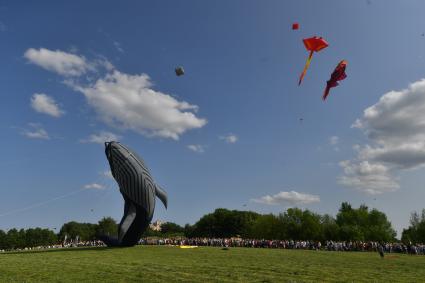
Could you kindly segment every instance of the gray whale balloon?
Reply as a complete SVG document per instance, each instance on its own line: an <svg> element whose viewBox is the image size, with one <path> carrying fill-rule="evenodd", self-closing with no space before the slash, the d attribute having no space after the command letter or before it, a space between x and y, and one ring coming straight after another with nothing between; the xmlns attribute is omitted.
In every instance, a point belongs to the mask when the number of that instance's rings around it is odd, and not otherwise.
<svg viewBox="0 0 425 283"><path fill-rule="evenodd" d="M133 151L119 142L112 141L105 143L105 153L110 165L111 171L114 178L117 182L125 202L124 209L124 214L119 226L117 238L104 235L99 238L108 246L132 246L137 244L141 236L151 222L153 216L155 205L155 195L159 198L167 209L167 194L154 181L148 169L142 159Z"/></svg>

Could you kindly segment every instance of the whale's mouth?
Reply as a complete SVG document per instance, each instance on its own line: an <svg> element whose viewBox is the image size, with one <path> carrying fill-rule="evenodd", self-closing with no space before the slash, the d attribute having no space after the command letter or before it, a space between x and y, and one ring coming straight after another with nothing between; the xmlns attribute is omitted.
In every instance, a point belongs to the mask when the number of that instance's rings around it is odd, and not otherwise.
<svg viewBox="0 0 425 283"><path fill-rule="evenodd" d="M111 161L111 142L105 142L105 153L107 157L108 161Z"/></svg>
<svg viewBox="0 0 425 283"><path fill-rule="evenodd" d="M114 142L110 141L112 142L105 142L105 153L107 158L110 165L111 170L112 174L114 177L115 179L114 172L112 156L112 143Z"/></svg>

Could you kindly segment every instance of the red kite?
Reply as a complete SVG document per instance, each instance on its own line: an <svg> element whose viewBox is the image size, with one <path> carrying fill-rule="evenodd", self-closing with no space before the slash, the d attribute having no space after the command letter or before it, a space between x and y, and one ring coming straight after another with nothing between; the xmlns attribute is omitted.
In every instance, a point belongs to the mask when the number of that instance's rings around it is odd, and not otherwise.
<svg viewBox="0 0 425 283"><path fill-rule="evenodd" d="M292 30L298 30L299 28L299 24L297 23L293 23L292 26Z"/></svg>
<svg viewBox="0 0 425 283"><path fill-rule="evenodd" d="M321 37L315 37L317 36L309 38L303 40L305 47L310 53L302 73L299 80L299 85L300 85L303 79L310 64L313 54L313 52L317 52L327 47L328 47L328 43Z"/></svg>
<svg viewBox="0 0 425 283"><path fill-rule="evenodd" d="M348 63L346 60L343 60L339 62L339 63L336 67L331 75L331 76L330 80L327 81L327 85L323 95L322 98L324 100L326 99L329 93L330 89L330 88L338 86L338 81L344 80L347 76L345 72L346 67Z"/></svg>

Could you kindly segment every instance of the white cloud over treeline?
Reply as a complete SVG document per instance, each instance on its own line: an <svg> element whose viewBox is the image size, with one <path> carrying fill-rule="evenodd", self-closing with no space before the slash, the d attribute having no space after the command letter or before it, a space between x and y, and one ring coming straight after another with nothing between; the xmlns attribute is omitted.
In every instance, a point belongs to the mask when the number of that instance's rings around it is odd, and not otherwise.
<svg viewBox="0 0 425 283"><path fill-rule="evenodd" d="M425 78L411 84L405 89L398 91L391 91L383 95L378 102L364 110L363 116L355 121L352 127L359 129L368 137L368 143L360 146L356 144L357 155L354 159L342 161L340 165L344 171L344 175L339 178L340 183L371 194L378 194L393 191L400 187L398 173L404 170L411 170L425 166Z"/></svg>
<svg viewBox="0 0 425 283"><path fill-rule="evenodd" d="M274 195L266 195L256 199L252 199L251 201L263 204L270 205L298 205L309 204L317 202L320 202L320 197L316 195L301 193L294 191L282 191Z"/></svg>

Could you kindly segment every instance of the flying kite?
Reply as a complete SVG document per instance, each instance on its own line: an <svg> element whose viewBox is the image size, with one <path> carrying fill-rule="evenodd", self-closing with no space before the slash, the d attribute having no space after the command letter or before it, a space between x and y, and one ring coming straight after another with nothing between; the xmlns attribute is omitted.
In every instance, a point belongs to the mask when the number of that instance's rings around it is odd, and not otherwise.
<svg viewBox="0 0 425 283"><path fill-rule="evenodd" d="M345 72L346 67L348 63L346 60L341 60L338 64L331 75L331 79L327 81L327 85L323 94L322 99L325 100L329 94L330 88L338 86L338 81L344 80L347 76Z"/></svg>
<svg viewBox="0 0 425 283"><path fill-rule="evenodd" d="M292 30L298 30L299 28L299 24L297 23L293 23L292 26Z"/></svg>
<svg viewBox="0 0 425 283"><path fill-rule="evenodd" d="M305 47L310 53L302 73L300 77L298 85L300 85L303 79L310 64L313 54L313 52L318 52L323 49L327 47L328 47L328 43L321 37L320 37L315 36L310 38L304 39L303 40Z"/></svg>
<svg viewBox="0 0 425 283"><path fill-rule="evenodd" d="M182 66L179 66L175 68L175 72L177 76L185 75L184 74L184 70Z"/></svg>
<svg viewBox="0 0 425 283"><path fill-rule="evenodd" d="M167 194L154 181L148 169L141 158L135 152L118 142L112 141L105 143L105 152L111 168L112 175L119 185L120 191L125 201L124 214L119 226L118 238L103 235L99 238L108 246L133 246L137 244L142 234L146 229L151 221L153 216L155 205L155 195L159 198L167 209Z"/></svg>

